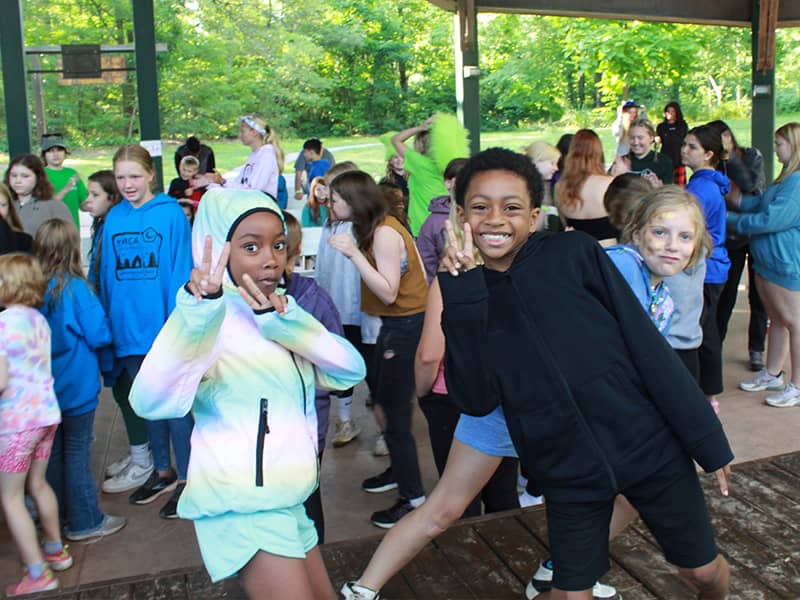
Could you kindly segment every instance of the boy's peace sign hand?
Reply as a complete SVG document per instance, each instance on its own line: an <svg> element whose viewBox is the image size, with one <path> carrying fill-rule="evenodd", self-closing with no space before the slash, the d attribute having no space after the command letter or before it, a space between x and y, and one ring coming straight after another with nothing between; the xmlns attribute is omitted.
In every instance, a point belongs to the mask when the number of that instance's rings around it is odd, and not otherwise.
<svg viewBox="0 0 800 600"><path fill-rule="evenodd" d="M473 256L473 241L471 229L468 223L464 223L464 239L463 244L459 243L451 221L445 221L445 231L447 244L439 267L439 271L448 271L452 276L457 276L459 272L465 272L472 269L476 266Z"/></svg>
<svg viewBox="0 0 800 600"><path fill-rule="evenodd" d="M288 306L288 300L285 295L280 295L274 291L267 297L250 276L249 274L245 273L242 275L243 285L238 286L238 290L241 296L254 311L263 311L271 307L280 315L284 315Z"/></svg>
<svg viewBox="0 0 800 600"><path fill-rule="evenodd" d="M190 280L187 286L196 299L199 301L205 296L218 293L221 287L230 252L230 243L225 244L216 266L213 271L211 266L212 256L212 240L211 236L206 236L204 246L202 260L200 267L193 268L191 272Z"/></svg>

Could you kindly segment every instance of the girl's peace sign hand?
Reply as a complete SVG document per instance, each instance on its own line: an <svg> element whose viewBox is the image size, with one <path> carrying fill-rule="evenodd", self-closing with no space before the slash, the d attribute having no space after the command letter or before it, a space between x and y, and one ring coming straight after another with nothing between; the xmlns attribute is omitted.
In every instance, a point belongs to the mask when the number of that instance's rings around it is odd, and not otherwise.
<svg viewBox="0 0 800 600"><path fill-rule="evenodd" d="M440 262L439 271L448 271L452 276L457 276L459 272L465 272L472 269L476 266L473 256L473 241L470 224L464 222L463 231L463 244L459 243L451 221L445 221L445 231L447 243L444 254Z"/></svg>
<svg viewBox="0 0 800 600"><path fill-rule="evenodd" d="M213 271L211 267L212 253L212 240L211 236L206 236L205 240L201 265L192 269L190 279L187 286L191 292L198 301L210 294L217 294L221 288L223 278L227 264L230 252L230 243L225 244L216 266Z"/></svg>
<svg viewBox="0 0 800 600"><path fill-rule="evenodd" d="M237 287L240 295L254 311L263 311L271 307L280 315L284 315L288 306L288 300L285 295L281 295L274 291L267 297L250 276L248 273L242 274L243 284Z"/></svg>

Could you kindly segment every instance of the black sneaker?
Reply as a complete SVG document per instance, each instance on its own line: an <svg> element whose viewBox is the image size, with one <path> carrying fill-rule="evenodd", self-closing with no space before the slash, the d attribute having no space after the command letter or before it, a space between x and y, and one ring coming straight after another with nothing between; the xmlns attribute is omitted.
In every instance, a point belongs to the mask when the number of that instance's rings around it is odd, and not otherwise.
<svg viewBox="0 0 800 600"><path fill-rule="evenodd" d="M362 484L362 488L365 492L374 493L380 493L396 489L398 486L393 475L392 468L388 467L385 471L378 475L365 479Z"/></svg>
<svg viewBox="0 0 800 600"><path fill-rule="evenodd" d="M160 476L157 470L154 470L146 482L129 496L129 503L142 505L151 503L160 496L175 489L176 486L177 476L174 471L170 471L169 475L165 477Z"/></svg>
<svg viewBox="0 0 800 600"><path fill-rule="evenodd" d="M185 482L181 483L177 483L175 489L166 504L162 508L159 513L159 516L164 519L178 519L177 508L178 502L186 484Z"/></svg>
<svg viewBox="0 0 800 600"><path fill-rule="evenodd" d="M532 577L526 587L525 594L527 600L532 600L540 594L550 590L552 588L553 570L552 560L548 559L540 563L539 567ZM615 587L597 581L593 587L593 600L622 600Z"/></svg>
<svg viewBox="0 0 800 600"><path fill-rule="evenodd" d="M371 521L373 525L386 529L393 527L399 520L415 509L409 501L404 498L399 498L395 504L386 510L377 511L371 515Z"/></svg>

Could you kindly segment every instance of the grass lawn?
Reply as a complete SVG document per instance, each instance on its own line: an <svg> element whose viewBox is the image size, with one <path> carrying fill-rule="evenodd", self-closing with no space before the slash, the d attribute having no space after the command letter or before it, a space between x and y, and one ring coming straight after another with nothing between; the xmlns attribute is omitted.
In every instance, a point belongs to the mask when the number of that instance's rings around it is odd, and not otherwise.
<svg viewBox="0 0 800 600"><path fill-rule="evenodd" d="M326 146L333 151L337 161L351 160L378 179L385 171L384 149L377 137L330 137L322 139ZM501 146L519 150L533 141L543 139L554 144L563 133L574 131L574 126L547 123L532 128L494 132L484 132L481 136L481 147ZM73 148L66 164L78 170L84 178L96 170L111 168L111 159L116 147L96 147L89 149ZM218 167L223 172L233 169L243 164L250 150L236 140L217 140L209 143L214 150ZM287 156L285 172L290 188L293 184L290 177L293 173L292 162L295 154L300 150L303 140L290 138L280 141ZM741 145L746 146L750 144L750 121L745 119L727 120ZM172 156L179 143L164 143L164 174L165 186L175 175ZM607 162L613 157L615 143L609 128L596 130L603 143ZM776 116L777 127L789 121L800 121L800 114L787 114ZM7 154L0 153L0 169L5 171L9 158Z"/></svg>

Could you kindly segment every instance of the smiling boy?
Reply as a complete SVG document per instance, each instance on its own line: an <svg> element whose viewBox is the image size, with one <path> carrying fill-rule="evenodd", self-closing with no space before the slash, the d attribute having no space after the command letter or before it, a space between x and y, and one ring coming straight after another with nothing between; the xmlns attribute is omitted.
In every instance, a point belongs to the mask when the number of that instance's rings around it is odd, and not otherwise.
<svg viewBox="0 0 800 600"><path fill-rule="evenodd" d="M533 235L541 197L541 178L526 157L495 147L474 156L460 173L456 188L456 201L464 212L466 241L462 249L451 245L444 263L450 270L439 274L444 304L442 323L446 338L445 372L452 397L467 414L485 415L501 404L522 466L546 497L549 536L554 568L552 590L539 596L575 600L592 598L592 586L608 569L608 531L615 496L622 493L633 504L662 547L666 559L700 590L702 598L725 598L728 590L728 564L718 552L692 458L708 472L715 472L723 494L727 494L727 466L733 456L721 425L691 376L648 318L628 286L598 244L581 232ZM472 240L485 261L485 267L475 267L472 257Z"/></svg>

